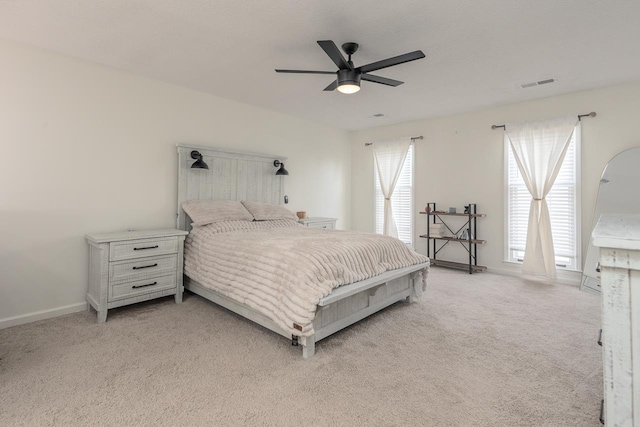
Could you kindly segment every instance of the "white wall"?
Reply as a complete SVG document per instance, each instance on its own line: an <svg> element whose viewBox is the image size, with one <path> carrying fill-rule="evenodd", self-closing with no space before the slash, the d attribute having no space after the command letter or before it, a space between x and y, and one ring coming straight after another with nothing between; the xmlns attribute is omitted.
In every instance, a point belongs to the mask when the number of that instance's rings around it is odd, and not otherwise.
<svg viewBox="0 0 640 427"><path fill-rule="evenodd" d="M0 213L0 327L81 308L87 288L87 248L83 236L88 233L137 228L174 227L177 195L176 143L189 143L288 156L286 166L290 173L285 183L291 210L306 210L310 216L337 217L340 229L350 227L350 133L212 96L94 64L4 41L0 41Z"/></svg>
<svg viewBox="0 0 640 427"><path fill-rule="evenodd" d="M441 118L421 120L403 124L360 131L355 133L352 144L352 225L355 230L374 231L373 200L373 165L371 147L364 147L365 142L400 136L413 136L424 135L425 139L416 143L416 210L422 210L427 202L437 202L439 207L455 206L460 210L465 203L476 202L480 211L488 215L478 223L478 237L489 241L479 248L479 262L497 271L505 272L514 268L514 264L504 262L504 174L503 131L490 129L491 124L532 120L596 111L597 117L583 119L582 138L582 236L583 256L590 235L593 213L600 176L605 165L614 155L628 148L640 145L640 128L637 123L640 116L640 84L636 83L609 88L570 94ZM417 234L425 234L425 215L416 215L416 249L426 254L426 240L417 238ZM462 255L465 251L460 247L455 252ZM452 250L442 255L454 255Z"/></svg>

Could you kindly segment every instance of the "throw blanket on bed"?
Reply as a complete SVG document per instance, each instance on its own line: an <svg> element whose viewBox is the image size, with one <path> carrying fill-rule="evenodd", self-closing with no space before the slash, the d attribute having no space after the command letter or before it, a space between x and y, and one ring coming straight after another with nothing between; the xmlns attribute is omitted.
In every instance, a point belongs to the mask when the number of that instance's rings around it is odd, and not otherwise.
<svg viewBox="0 0 640 427"><path fill-rule="evenodd" d="M269 221L226 221L193 228L186 241L184 270L188 277L238 302L244 303L271 319L285 331L290 331L292 335L311 336L314 332L312 323L319 301L337 287L367 279L388 271L426 262L428 258L415 252L399 240L394 238L373 234L328 230L305 227L292 220L273 220ZM422 273L422 291L426 288L426 269ZM293 327L294 323L302 327L302 331Z"/></svg>

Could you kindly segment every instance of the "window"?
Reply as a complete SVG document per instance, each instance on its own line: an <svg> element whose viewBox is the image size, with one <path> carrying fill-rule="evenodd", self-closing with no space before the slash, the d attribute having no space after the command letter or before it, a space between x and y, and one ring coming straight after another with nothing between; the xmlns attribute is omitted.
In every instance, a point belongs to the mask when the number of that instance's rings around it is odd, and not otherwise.
<svg viewBox="0 0 640 427"><path fill-rule="evenodd" d="M413 161L414 145L411 144L394 191L391 198L391 203L399 239L409 246L413 246ZM380 185L377 170L374 166L375 174L375 213L376 233L383 234L384 198Z"/></svg>
<svg viewBox="0 0 640 427"><path fill-rule="evenodd" d="M549 209L556 262L556 266L561 269L576 270L580 269L579 212L579 201L580 131L580 124L574 131L562 166L551 190L546 198ZM523 262L526 242L531 196L525 185L512 152L508 138L505 134L505 139L507 158L507 249L506 260L513 262Z"/></svg>

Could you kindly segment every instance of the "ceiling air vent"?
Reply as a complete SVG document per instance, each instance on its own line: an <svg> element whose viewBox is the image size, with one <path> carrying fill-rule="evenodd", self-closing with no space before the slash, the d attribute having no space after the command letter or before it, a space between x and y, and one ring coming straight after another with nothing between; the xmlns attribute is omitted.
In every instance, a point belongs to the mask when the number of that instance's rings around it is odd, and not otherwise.
<svg viewBox="0 0 640 427"><path fill-rule="evenodd" d="M551 79L547 79L533 82L527 83L521 85L522 88L528 88L532 87L539 86L556 82L556 80L552 78Z"/></svg>

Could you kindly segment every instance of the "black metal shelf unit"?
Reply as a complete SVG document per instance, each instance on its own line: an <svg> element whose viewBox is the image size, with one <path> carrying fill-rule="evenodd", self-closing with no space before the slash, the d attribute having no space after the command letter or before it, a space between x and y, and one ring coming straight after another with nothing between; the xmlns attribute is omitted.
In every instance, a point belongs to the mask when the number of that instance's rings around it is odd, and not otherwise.
<svg viewBox="0 0 640 427"><path fill-rule="evenodd" d="M459 213L437 212L436 203L427 203L429 212L421 212L419 213L427 215L427 234L419 237L427 239L427 255L431 261L431 265L467 270L471 274L474 272L485 271L487 267L478 265L477 260L477 244L485 244L485 240L477 239L477 218L485 217L485 214L477 214L477 204L469 204L466 208L466 213ZM468 263L462 263L437 259L437 255L449 242L459 242L469 254ZM444 216L463 217L466 219L465 223L454 231L442 217ZM441 223L445 228L451 232L452 236L431 236L431 224ZM467 229L467 237L463 239L458 237L461 231Z"/></svg>

